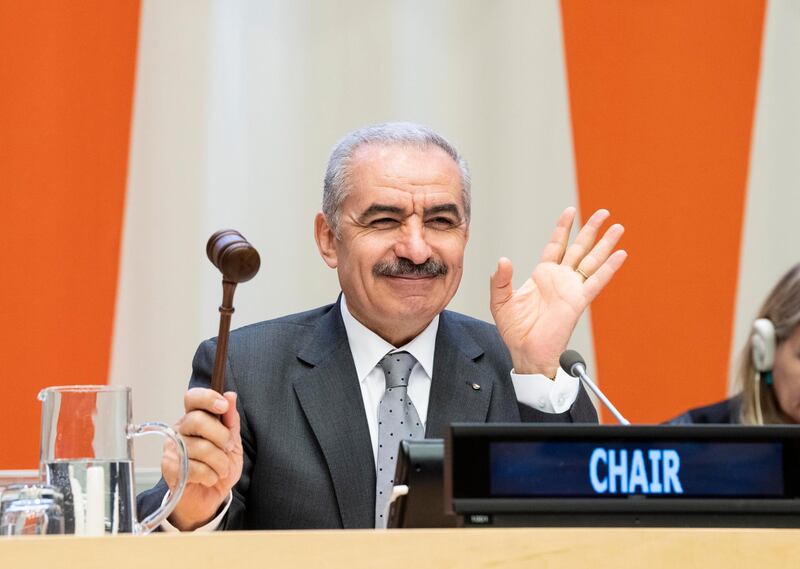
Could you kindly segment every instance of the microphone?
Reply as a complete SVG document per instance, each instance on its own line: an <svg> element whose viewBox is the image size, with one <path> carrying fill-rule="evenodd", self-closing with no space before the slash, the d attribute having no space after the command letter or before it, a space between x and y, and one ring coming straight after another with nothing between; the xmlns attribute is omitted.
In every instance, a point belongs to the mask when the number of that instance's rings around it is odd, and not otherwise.
<svg viewBox="0 0 800 569"><path fill-rule="evenodd" d="M575 350L566 350L560 357L559 362L563 370L571 376L581 379L586 386L593 392L615 417L620 424L625 425L630 425L629 421L625 419L586 373L586 363L582 356Z"/></svg>

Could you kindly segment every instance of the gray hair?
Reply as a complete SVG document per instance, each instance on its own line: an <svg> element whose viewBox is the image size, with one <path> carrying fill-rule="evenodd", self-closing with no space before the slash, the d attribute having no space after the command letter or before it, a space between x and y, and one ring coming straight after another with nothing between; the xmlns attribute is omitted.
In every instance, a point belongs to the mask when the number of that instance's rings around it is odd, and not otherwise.
<svg viewBox="0 0 800 569"><path fill-rule="evenodd" d="M465 217L468 224L470 218L471 180L467 163L455 148L442 136L425 126L408 122L394 122L370 125L348 133L336 144L330 156L325 174L322 207L322 211L338 238L341 205L351 189L350 178L350 167L353 155L361 147L369 144L410 146L423 149L435 146L443 150L452 158L459 168L461 176L461 190Z"/></svg>

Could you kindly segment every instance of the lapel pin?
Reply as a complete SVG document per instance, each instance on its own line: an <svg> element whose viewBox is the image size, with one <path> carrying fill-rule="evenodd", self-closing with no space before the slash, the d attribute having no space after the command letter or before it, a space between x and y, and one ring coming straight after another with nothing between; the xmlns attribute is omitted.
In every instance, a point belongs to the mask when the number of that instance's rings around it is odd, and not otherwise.
<svg viewBox="0 0 800 569"><path fill-rule="evenodd" d="M475 383L469 383L470 387L474 390L477 391L481 389L481 387L479 384Z"/></svg>

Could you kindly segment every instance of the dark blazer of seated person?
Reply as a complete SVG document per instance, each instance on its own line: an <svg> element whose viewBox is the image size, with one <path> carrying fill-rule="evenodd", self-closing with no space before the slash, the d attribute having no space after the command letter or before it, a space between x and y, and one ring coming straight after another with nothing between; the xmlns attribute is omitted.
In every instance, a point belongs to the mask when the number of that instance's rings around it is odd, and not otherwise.
<svg viewBox="0 0 800 569"><path fill-rule="evenodd" d="M670 424L736 424L741 423L742 395L738 395L710 405L693 408L667 422Z"/></svg>
<svg viewBox="0 0 800 569"><path fill-rule="evenodd" d="M340 309L339 301L329 306L241 328L231 333L226 378L230 389L237 391L245 454L243 475L233 490L233 501L219 529L374 528L375 488L375 463L361 393ZM429 438L442 438L451 422L597 422L596 412L582 385L573 406L565 413L547 414L517 401L509 372L512 368L511 357L495 326L454 312L444 311L440 316L425 436ZM209 386L216 344L212 339L200 345L194 360L190 386ZM160 505L167 488L162 480L156 487L138 496L138 514L141 519Z"/></svg>

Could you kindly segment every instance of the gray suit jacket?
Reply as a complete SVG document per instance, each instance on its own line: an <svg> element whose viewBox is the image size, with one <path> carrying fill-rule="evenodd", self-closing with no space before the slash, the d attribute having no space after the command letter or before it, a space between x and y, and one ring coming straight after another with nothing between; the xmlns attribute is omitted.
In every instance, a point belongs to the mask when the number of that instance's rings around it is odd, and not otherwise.
<svg viewBox="0 0 800 569"><path fill-rule="evenodd" d="M226 529L349 528L369 528L374 526L375 464L361 393L338 302L325 307L241 328L231 333L226 373L227 389L239 392L238 408L242 418L242 438L245 453L243 475L233 491L233 501L222 527ZM451 422L597 422L597 414L582 386L573 408L562 414L546 414L517 402L509 372L512 367L510 356L495 326L446 310L440 315L426 428L426 438L441 438ZM209 386L216 344L213 339L201 344L194 358L190 386ZM156 509L167 489L163 482L138 497L139 517ZM481 390L473 390L471 383L480 384Z"/></svg>

